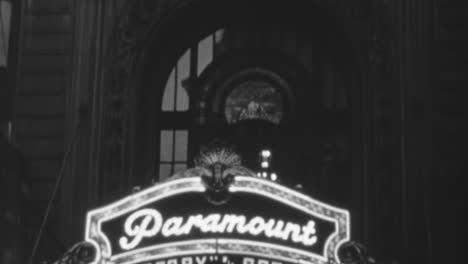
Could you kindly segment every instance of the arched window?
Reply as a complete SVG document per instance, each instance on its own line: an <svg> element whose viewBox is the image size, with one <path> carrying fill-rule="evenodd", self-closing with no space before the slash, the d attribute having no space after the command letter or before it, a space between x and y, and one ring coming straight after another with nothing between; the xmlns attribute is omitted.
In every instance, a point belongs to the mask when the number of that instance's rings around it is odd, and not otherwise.
<svg viewBox="0 0 468 264"><path fill-rule="evenodd" d="M4 132L7 134L7 138L10 138L11 116L11 98L13 90L13 81L15 76L15 70L11 60L16 52L14 46L16 46L17 38L18 38L16 32L18 32L19 23L17 22L18 18L17 6L19 6L18 1L0 0L0 133Z"/></svg>
<svg viewBox="0 0 468 264"><path fill-rule="evenodd" d="M250 80L240 84L230 91L225 101L225 118L229 124L234 124L244 120L264 120L275 124L279 124L283 116L283 98L279 91L276 89L269 83L263 80Z"/></svg>
<svg viewBox="0 0 468 264"><path fill-rule="evenodd" d="M235 146L241 155L243 165L257 172L257 176L292 186L301 183L307 190L330 188L332 182L342 178L350 168L349 147L350 143L349 100L347 77L336 67L327 54L321 53L319 45L312 40L303 38L302 34L288 27L276 29L267 27L249 28L228 24L225 30L220 30L204 38L193 47L183 52L168 77L162 98L159 123L158 170L160 180L192 165L190 162L201 146L217 139L225 140Z"/></svg>
<svg viewBox="0 0 468 264"><path fill-rule="evenodd" d="M196 47L191 48L185 51L173 68L166 83L162 99L161 110L161 118L159 162L159 179L163 179L177 172L186 168L189 158L190 119L190 98L188 90L188 83L192 80L198 78L205 69L213 60L216 53L216 47L222 41L224 30L221 29L201 40Z"/></svg>
<svg viewBox="0 0 468 264"><path fill-rule="evenodd" d="M11 19L12 11L12 5L10 1L0 0L0 67L6 67L8 58L8 51L10 32Z"/></svg>

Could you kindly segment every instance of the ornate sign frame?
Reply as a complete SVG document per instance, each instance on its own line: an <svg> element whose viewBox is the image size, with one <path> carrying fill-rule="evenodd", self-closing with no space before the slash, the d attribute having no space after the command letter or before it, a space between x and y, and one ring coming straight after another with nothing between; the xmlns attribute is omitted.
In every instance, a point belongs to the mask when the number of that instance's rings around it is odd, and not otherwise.
<svg viewBox="0 0 468 264"><path fill-rule="evenodd" d="M348 211L323 203L296 191L266 180L248 176L235 176L229 187L229 193L242 193L258 195L324 220L333 222L335 227L334 231L326 240L323 254L318 254L295 248L247 239L239 239L223 238L221 234L216 237L203 239L194 239L148 246L122 253L113 254L110 241L101 229L103 222L123 215L165 198L188 192L196 192L203 193L208 190L202 178L197 176L172 180L159 184L115 202L107 206L90 211L87 216L85 240L96 247L96 255L95 264L121 263L131 264L139 263L156 259L191 255L208 254L226 254L247 255L272 259L291 263L318 264L338 263L338 248L350 239L350 217Z"/></svg>

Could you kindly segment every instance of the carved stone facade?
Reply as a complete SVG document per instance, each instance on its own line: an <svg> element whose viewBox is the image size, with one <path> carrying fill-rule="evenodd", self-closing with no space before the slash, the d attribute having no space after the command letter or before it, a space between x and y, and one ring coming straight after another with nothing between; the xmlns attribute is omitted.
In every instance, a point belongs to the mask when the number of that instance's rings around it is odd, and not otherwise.
<svg viewBox="0 0 468 264"><path fill-rule="evenodd" d="M133 186L148 184L156 173L157 151L155 142L159 140L157 99L162 97L163 80L150 80L153 75L168 75L182 49L194 44L203 36L213 32L230 10L240 11L244 8L257 8L259 12L274 7L286 11L301 11L298 17L310 14L302 1L254 1L249 0L227 1L203 0L125 0L69 1L51 1L33 0L27 2L23 36L25 43L20 49L22 61L14 107L14 141L24 159L33 201L48 198L66 148L79 123L83 133L71 153L53 220L61 224L50 226L50 250L42 255L50 255L81 239L84 216L87 210L129 193ZM452 55L452 45L465 46L461 31L451 31L450 25L436 26L437 22L456 23L463 30L463 15L458 23L452 14L466 9L465 2L429 0L308 0L311 10L330 18L314 27L340 29L325 36L340 43L332 43L334 59L329 63L344 76L342 80L350 87L351 109L348 116L353 123L350 144L346 147L335 137L324 141L320 158L325 176L348 151L351 157L350 184L342 189L356 195L350 201L354 238L368 247L369 253L381 259L402 263L431 262L433 248L430 221L421 221L439 213L430 206L445 210L444 206L431 205L438 200L430 196L429 190L438 190L435 183L444 183L445 174L462 175L461 151L457 139L465 137L450 130L436 137L432 133L433 128L442 130L452 124L464 123L464 117L459 113L448 121L447 115L465 108L464 100L446 86L467 87L458 80L466 80L463 60L449 71L444 69L447 58L436 60L434 39L438 37L446 41L445 52ZM31 213L27 240L32 240L40 213ZM436 143L441 150L435 156L443 161L431 163ZM433 100L443 104L440 109L432 105ZM445 143L455 147L453 151L446 150ZM55 46L40 49L42 43ZM438 76L440 83L434 81Z"/></svg>
<svg viewBox="0 0 468 264"><path fill-rule="evenodd" d="M395 63L391 58L396 47L394 27L391 15L392 8L386 1L323 1L317 0L312 3L331 14L344 29L344 39L348 39L351 48L356 54L346 54L358 60L361 68L356 71L360 76L349 77L359 80L361 94L355 96L361 104L352 118L361 123L360 133L362 137L359 148L362 156L354 161L359 169L353 173L361 174L363 185L357 182L355 188L360 188L364 198L363 205L355 216L356 221L376 228L389 224L386 218L381 216L375 209L385 205L398 211L399 203L387 198L398 184L389 189L382 189L396 174L391 168L396 165L387 163L399 154L398 149L393 147L396 142L392 131L385 128L382 124L397 124L399 120L397 105L400 96L395 92L394 86L397 82ZM158 43L158 38L164 38L165 24L179 14L189 11L201 1L128 1L119 18L112 43L112 70L105 94L105 125L103 135L105 142L102 152L101 177L105 178L104 182L109 183L108 189L110 194L129 185L129 177L135 170L135 154L132 150L132 145L136 144L134 130L138 126L133 120L138 113L135 105L136 90L145 88L138 86L145 63L145 58ZM382 246L372 231L360 230L360 238L366 243L375 243L376 250ZM333 160L339 153L331 153ZM398 225L393 225L392 230L398 230ZM149 139L146 144L152 144ZM381 193L386 190L390 193Z"/></svg>
<svg viewBox="0 0 468 264"><path fill-rule="evenodd" d="M179 15L196 8L202 1L128 1L124 6L122 14L116 19L117 23L111 43L111 68L105 88L104 105L104 125L102 135L104 141L102 151L102 162L101 167L102 177L112 179L108 181L111 190L122 190L120 185L128 186L128 175L138 169L132 160L135 156L135 130L138 125L135 120L135 116L138 116L138 98L142 93L136 91L146 88L141 87L142 72L147 64L146 58L158 43L158 38L163 38L167 35L165 26ZM367 32L371 22L369 3L365 1L348 2L344 1L324 1L318 0L311 3L331 13L345 29L346 38L350 41L350 45L356 52L355 56L365 70L367 66L366 58L369 52L367 46L370 46L372 41L378 42L382 40L372 40ZM174 59L160 58L170 64L174 64ZM359 78L366 77L362 70ZM152 56L151 60L159 60ZM154 118L148 118L145 120L154 120ZM137 122L145 122L143 119Z"/></svg>

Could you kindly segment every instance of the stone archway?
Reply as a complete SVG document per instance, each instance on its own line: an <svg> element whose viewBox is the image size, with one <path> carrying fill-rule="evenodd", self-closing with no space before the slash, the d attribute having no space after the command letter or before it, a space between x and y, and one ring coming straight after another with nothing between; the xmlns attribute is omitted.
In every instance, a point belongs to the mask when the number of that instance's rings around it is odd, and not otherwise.
<svg viewBox="0 0 468 264"><path fill-rule="evenodd" d="M221 4L209 1L131 1L127 2L115 28L112 50L112 68L111 77L106 90L106 119L107 124L104 129L104 136L108 142L103 154L107 157L104 164L121 164L104 170L105 174L119 175L123 177L134 169L138 170L139 165L126 164L131 156L132 135L131 128L137 125L130 120L136 115L140 115L137 104L144 103L135 101L140 97L154 98L160 96L161 91L144 91L145 79L150 71L158 70L163 76L167 74L186 44L192 42L216 28L216 21L223 18L224 13L214 14L213 10L227 8L225 3ZM354 35L362 34L345 29L346 21L354 18L346 15L350 8L339 4L339 1L310 1L318 8L329 13L329 22L337 23L337 29L341 28L341 33L337 33L334 38L339 38L336 51L337 56L351 56L346 64L350 64L353 60L355 66L348 67L354 71L352 79L361 80L358 68L365 63L360 49L364 49L365 39L349 38L345 34ZM235 7L241 10L243 1L233 1L231 8ZM198 23L186 23L198 17L205 17L194 21ZM333 17L340 18L340 22L332 21ZM183 31L185 36L175 37ZM291 10L301 10L291 5ZM150 115L155 113L145 113Z"/></svg>
<svg viewBox="0 0 468 264"><path fill-rule="evenodd" d="M154 172L151 165L154 161L154 151L151 147L156 139L154 123L157 119L155 106L151 104L161 95L161 90L147 88L160 86L163 80L149 81L148 76L157 71L163 76L167 74L186 44L193 42L217 27L218 19L224 18L219 14L213 14L209 10L228 8L215 1L206 1L192 0L190 1L128 1L126 4L115 28L112 50L112 68L105 92L104 121L102 150L101 177L105 177L107 182L114 182L113 187L108 188L111 193L113 188L122 189L122 187L147 182ZM359 175L352 187L358 193L367 193L362 184L368 178L367 159L370 154L368 150L363 150L372 139L362 137L370 134L367 113L371 104L367 102L375 95L369 92L373 84L368 79L372 61L368 60L371 53L373 60L377 61L382 52L378 43L373 43L367 28L371 19L366 8L341 1L317 1L309 1L326 14L327 22L335 24L337 31L331 34L331 39L335 38L336 58L339 66L358 92L353 96L354 104L353 118L358 124L353 132L356 139L352 175ZM355 207L357 222L365 221L365 205L357 202ZM176 34L184 30L188 32L179 43L175 42ZM239 8L244 1L233 2L228 6ZM301 9L291 7L291 11ZM198 23L186 23L194 20ZM138 179L131 175L140 175Z"/></svg>

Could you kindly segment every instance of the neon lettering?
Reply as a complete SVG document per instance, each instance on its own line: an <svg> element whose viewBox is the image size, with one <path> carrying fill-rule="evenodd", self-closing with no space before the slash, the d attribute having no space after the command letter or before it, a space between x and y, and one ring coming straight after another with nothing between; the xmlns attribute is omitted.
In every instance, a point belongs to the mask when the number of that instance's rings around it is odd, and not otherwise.
<svg viewBox="0 0 468 264"><path fill-rule="evenodd" d="M191 257L186 257L182 258L181 262L183 263L181 264L192 264L193 262Z"/></svg>
<svg viewBox="0 0 468 264"><path fill-rule="evenodd" d="M262 218L258 216L255 216L249 223L249 233L253 235L258 235L262 232L264 231L265 224L265 220Z"/></svg>
<svg viewBox="0 0 468 264"><path fill-rule="evenodd" d="M314 245L317 241L317 237L314 235L316 234L315 223L314 221L309 221L306 226L303 226L303 235L304 245L309 246Z"/></svg>
<svg viewBox="0 0 468 264"><path fill-rule="evenodd" d="M182 234L181 230L181 226L183 219L182 217L171 217L173 218L169 218L164 224L162 228L162 235L166 237L175 235L177 236Z"/></svg>
<svg viewBox="0 0 468 264"><path fill-rule="evenodd" d="M134 238L131 242L127 237L120 237L119 243L122 248L127 250L135 248L141 241L145 237L151 237L156 235L159 231L161 227L162 223L162 217L160 213L156 210L152 209L143 209L136 212L129 216L124 225L125 232L128 236ZM152 221L153 223L152 227L149 226ZM138 225L138 220L140 222Z"/></svg>
<svg viewBox="0 0 468 264"><path fill-rule="evenodd" d="M204 257L196 257L195 259L197 264L205 264L206 260L206 256L202 256Z"/></svg>
<svg viewBox="0 0 468 264"><path fill-rule="evenodd" d="M187 222L181 229L181 234L189 234L194 226L197 227L198 223L202 222L203 216L199 214L200 215L193 215L189 217Z"/></svg>
<svg viewBox="0 0 468 264"><path fill-rule="evenodd" d="M291 223L287 223L286 226L285 230L286 230L283 235L284 235L283 239L288 240L289 238L290 235L292 240L292 241L298 243L296 242L301 242L302 239L300 235L300 229L301 227L299 225Z"/></svg>
<svg viewBox="0 0 468 264"><path fill-rule="evenodd" d="M231 233L235 230L235 227L237 227L238 232L242 234L246 232L241 227L241 230L239 230L239 226L244 226L245 224L246 219L245 216L233 215L225 215L223 218L223 220L221 226L222 230L224 230L226 231L224 232Z"/></svg>
<svg viewBox="0 0 468 264"><path fill-rule="evenodd" d="M243 260L243 264L254 264L255 262L256 261L252 258L244 258Z"/></svg>
<svg viewBox="0 0 468 264"><path fill-rule="evenodd" d="M273 219L269 219L265 224L264 228L265 232L265 235L269 238L274 236L274 232L273 227L275 223L275 220Z"/></svg>
<svg viewBox="0 0 468 264"><path fill-rule="evenodd" d="M283 238L284 237L283 233L284 221L280 220L276 222L276 225L272 232L272 237L276 237Z"/></svg>
<svg viewBox="0 0 468 264"><path fill-rule="evenodd" d="M304 226L295 223L272 219L266 220L258 215L247 221L246 216L229 214L224 215L218 214L211 214L204 216L199 214L189 216L185 222L183 217L177 216L164 220L159 212L154 209L142 209L134 213L128 217L124 224L125 236L121 237L119 241L121 248L127 250L137 247L143 238L154 237L161 231L161 235L165 237L175 237L188 234L195 228L204 233L231 233L235 231L241 234L246 233L255 236L257 236L263 233L267 237L287 240L308 246L314 245L317 241L315 222L311 220Z"/></svg>
<svg viewBox="0 0 468 264"><path fill-rule="evenodd" d="M222 230L219 230L219 226L220 214L209 214L204 220L202 226L200 226L200 230L205 233L212 232L210 233L222 232Z"/></svg>

